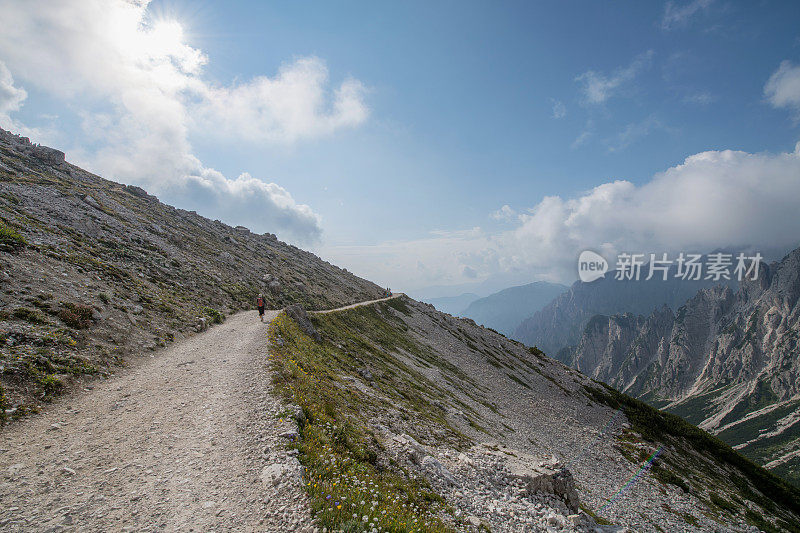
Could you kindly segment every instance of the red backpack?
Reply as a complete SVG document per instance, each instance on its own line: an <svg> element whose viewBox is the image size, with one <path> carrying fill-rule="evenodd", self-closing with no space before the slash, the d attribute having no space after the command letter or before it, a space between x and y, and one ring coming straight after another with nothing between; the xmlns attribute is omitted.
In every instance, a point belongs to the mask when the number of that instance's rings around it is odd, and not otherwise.
<svg viewBox="0 0 800 533"><path fill-rule="evenodd" d="M264 300L262 297L258 297L260 298L257 298L257 306L259 307L263 307L264 305Z"/></svg>

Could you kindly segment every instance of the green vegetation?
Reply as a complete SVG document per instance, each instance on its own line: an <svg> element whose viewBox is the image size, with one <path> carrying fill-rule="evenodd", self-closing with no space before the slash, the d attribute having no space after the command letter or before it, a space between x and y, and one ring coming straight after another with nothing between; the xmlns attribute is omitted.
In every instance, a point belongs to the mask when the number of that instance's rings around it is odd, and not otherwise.
<svg viewBox="0 0 800 533"><path fill-rule="evenodd" d="M347 531L377 530L396 532L432 532L449 531L438 515L446 510L442 498L433 492L423 479L413 477L398 466L388 466L377 460L383 445L365 423L370 411L381 407L380 400L364 394L341 379L341 373L354 375L359 362L340 346L349 342L374 353L398 344L408 345L409 341L393 332L373 310L359 310L314 317L315 328L322 331L327 340L318 343L303 333L295 322L284 313L274 320L270 327L271 350L270 357L274 369L276 389L292 402L300 406L302 412L298 417L299 439L293 445L298 449L300 461L305 467L305 487L310 497L312 509L322 527ZM420 416L424 416L423 403L427 404L422 393L406 386L398 391L403 405ZM385 377L376 379L378 386ZM358 323L363 329L354 329Z"/></svg>
<svg viewBox="0 0 800 533"><path fill-rule="evenodd" d="M213 324L219 324L223 323L225 319L225 315L219 311L213 308L209 307L204 307L202 310L203 314L209 318Z"/></svg>
<svg viewBox="0 0 800 533"><path fill-rule="evenodd" d="M33 309L23 308L18 308L13 311L12 316L15 318L29 322L35 324L42 324L46 323L46 318L38 311Z"/></svg>
<svg viewBox="0 0 800 533"><path fill-rule="evenodd" d="M0 427L5 426L6 419L6 415L5 411L9 408L9 402L7 397L5 394L4 388L0 384Z"/></svg>
<svg viewBox="0 0 800 533"><path fill-rule="evenodd" d="M720 422L720 427L729 423L742 418L749 413L758 410L774 403L779 399L768 382L763 381L758 381L754 390L751 394L738 403Z"/></svg>
<svg viewBox="0 0 800 533"><path fill-rule="evenodd" d="M757 504L776 515L780 515L782 510L790 511L796 515L800 514L800 490L739 454L719 439L692 425L676 415L659 411L641 401L623 394L604 384L597 382L601 387L586 386L584 389L589 397L614 409L622 408L633 429L649 441L656 443L672 443L680 448L687 445L690 450L704 455L720 466L726 465L735 468L741 475L731 474L716 482L733 483L739 495ZM672 461L671 466L676 466L678 461ZM695 469L694 475L700 474L699 469ZM691 453L687 451L684 455L688 458Z"/></svg>
<svg viewBox="0 0 800 533"><path fill-rule="evenodd" d="M704 420L709 415L714 412L715 406L714 401L722 395L728 387L723 387L695 396L693 396L666 410L685 419L693 424L698 424ZM657 408L660 407L647 398L643 397L641 399ZM666 403L662 401L662 405Z"/></svg>
<svg viewBox="0 0 800 533"><path fill-rule="evenodd" d="M729 512L734 515L739 513L739 506L735 505L727 500L721 497L716 493L712 492L709 496L709 501L721 510Z"/></svg>
<svg viewBox="0 0 800 533"><path fill-rule="evenodd" d="M599 525L612 525L612 522L598 515L591 509L587 506L585 504L581 503L579 508L583 511L593 519Z"/></svg>
<svg viewBox="0 0 800 533"><path fill-rule="evenodd" d="M25 238L16 231L5 224L4 222L0 221L0 251L9 251L14 252L24 248L27 244Z"/></svg>
<svg viewBox="0 0 800 533"><path fill-rule="evenodd" d="M537 357L540 357L544 356L544 352L536 346L533 346L528 348L529 353Z"/></svg>

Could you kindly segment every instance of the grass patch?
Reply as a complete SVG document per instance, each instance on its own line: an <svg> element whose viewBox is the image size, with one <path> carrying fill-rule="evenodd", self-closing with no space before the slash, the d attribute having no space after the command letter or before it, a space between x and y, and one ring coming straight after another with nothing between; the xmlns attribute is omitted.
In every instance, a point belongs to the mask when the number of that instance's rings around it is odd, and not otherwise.
<svg viewBox="0 0 800 533"><path fill-rule="evenodd" d="M26 308L18 308L13 311L12 316L17 319L22 320L35 324L46 324L46 319L38 310Z"/></svg>
<svg viewBox="0 0 800 533"><path fill-rule="evenodd" d="M584 504L580 504L580 509L588 515L599 525L612 525L613 523L607 519L606 519L601 516L597 515L594 511Z"/></svg>
<svg viewBox="0 0 800 533"><path fill-rule="evenodd" d="M16 252L25 247L27 243L24 237L16 231L0 221L0 251Z"/></svg>
<svg viewBox="0 0 800 533"><path fill-rule="evenodd" d="M342 367L352 363L333 342L316 342L302 332L295 322L282 312L270 326L271 351L270 356L275 373L275 388L302 409L298 419L299 438L295 445L299 452L299 458L305 469L305 488L311 500L311 506L320 526L344 531L385 530L396 532L438 532L451 531L438 515L445 510L443 499L431 490L424 479L414 477L398 467L388 467L377 461L382 445L363 421L369 418L370 399L356 389L345 386L340 378ZM340 313L323 317L315 317L316 325L327 325L326 334L331 334Z"/></svg>
<svg viewBox="0 0 800 533"><path fill-rule="evenodd" d="M202 310L203 314L208 317L213 324L219 324L223 323L225 319L225 315L219 311L213 308L209 307L204 307Z"/></svg>

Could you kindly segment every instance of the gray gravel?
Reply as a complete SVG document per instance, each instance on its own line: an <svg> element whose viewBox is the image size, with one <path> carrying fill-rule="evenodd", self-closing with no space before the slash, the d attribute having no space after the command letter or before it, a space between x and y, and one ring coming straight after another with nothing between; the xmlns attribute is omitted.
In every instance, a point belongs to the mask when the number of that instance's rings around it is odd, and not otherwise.
<svg viewBox="0 0 800 533"><path fill-rule="evenodd" d="M44 413L8 427L0 437L0 529L7 531L298 531L312 528L296 458L287 456L280 433L293 429L290 418L281 417L282 405L273 397L266 362L268 321L260 322L254 311L230 316L226 322L157 354L143 358L111 379L93 384L94 388L55 404ZM278 312L267 312L270 321Z"/></svg>

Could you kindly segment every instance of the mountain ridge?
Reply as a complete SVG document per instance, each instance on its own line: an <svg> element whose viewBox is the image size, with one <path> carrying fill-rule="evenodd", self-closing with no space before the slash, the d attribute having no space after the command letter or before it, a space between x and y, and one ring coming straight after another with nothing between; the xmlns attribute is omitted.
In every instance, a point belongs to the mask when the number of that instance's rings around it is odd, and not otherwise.
<svg viewBox="0 0 800 533"><path fill-rule="evenodd" d="M664 307L647 316L620 315L596 316L585 330L577 346L566 354L568 362L593 377L682 416L712 432L750 457L776 470L796 484L800 483L800 470L797 410L800 406L800 360L797 356L800 321L800 251L800 247L771 265L763 265L756 280L744 280L737 292L726 286L702 289L675 312Z"/></svg>

